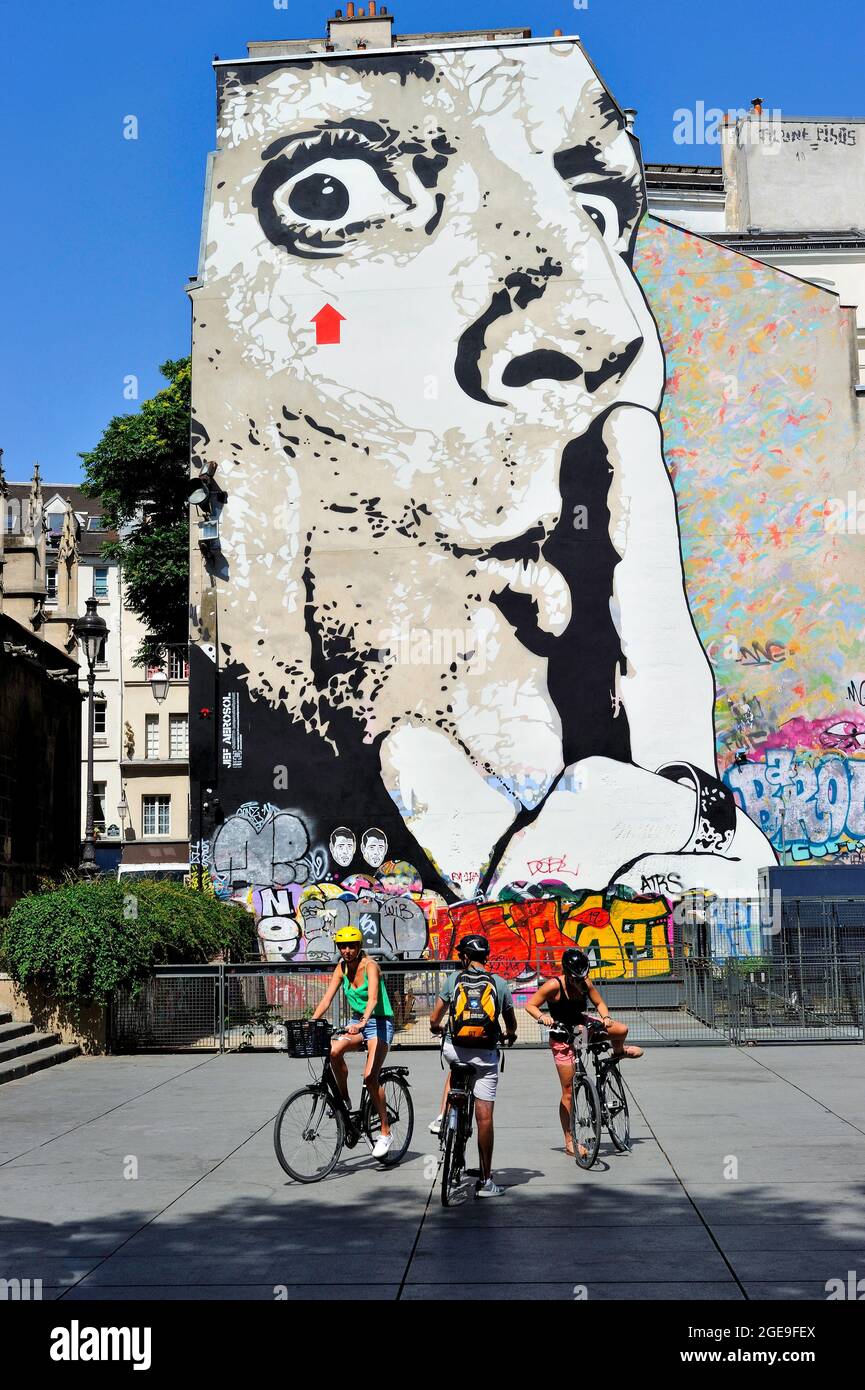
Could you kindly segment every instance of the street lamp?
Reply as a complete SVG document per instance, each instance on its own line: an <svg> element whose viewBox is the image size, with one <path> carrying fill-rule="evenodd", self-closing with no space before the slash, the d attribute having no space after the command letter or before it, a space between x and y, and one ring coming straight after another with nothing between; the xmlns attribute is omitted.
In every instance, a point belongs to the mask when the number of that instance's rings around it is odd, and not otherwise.
<svg viewBox="0 0 865 1390"><path fill-rule="evenodd" d="M152 693L157 703L161 704L166 698L169 686L169 679L164 670L159 670L152 675L150 682Z"/></svg>
<svg viewBox="0 0 865 1390"><path fill-rule="evenodd" d="M125 822L129 812L129 805L126 797L125 788L122 788L121 797L117 807L118 816L121 824L121 839L125 839Z"/></svg>
<svg viewBox="0 0 865 1390"><path fill-rule="evenodd" d="M85 839L80 867L81 871L90 874L96 870L95 853L93 804L94 758L94 689L95 677L94 668L108 634L108 627L104 620L97 612L97 598L91 597L86 600L86 614L78 619L73 628L74 634L86 658L88 669L88 747Z"/></svg>

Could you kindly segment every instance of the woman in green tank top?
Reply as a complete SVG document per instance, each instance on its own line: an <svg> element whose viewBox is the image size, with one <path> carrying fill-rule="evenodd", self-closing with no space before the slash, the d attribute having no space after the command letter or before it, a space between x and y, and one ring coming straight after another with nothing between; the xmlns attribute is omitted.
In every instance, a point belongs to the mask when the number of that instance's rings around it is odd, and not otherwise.
<svg viewBox="0 0 865 1390"><path fill-rule="evenodd" d="M334 970L326 992L313 1014L312 1019L324 1018L341 985L352 1012L347 1034L333 1041L330 1059L332 1070L347 1107L351 1109L348 1091L348 1070L344 1053L367 1046L367 1059L364 1076L369 1095L380 1119L380 1136L373 1151L374 1158L386 1156L392 1144L384 1094L379 1081L379 1074L394 1033L393 1010L378 965L363 951L362 934L357 927L344 927L335 933L334 940L341 957Z"/></svg>

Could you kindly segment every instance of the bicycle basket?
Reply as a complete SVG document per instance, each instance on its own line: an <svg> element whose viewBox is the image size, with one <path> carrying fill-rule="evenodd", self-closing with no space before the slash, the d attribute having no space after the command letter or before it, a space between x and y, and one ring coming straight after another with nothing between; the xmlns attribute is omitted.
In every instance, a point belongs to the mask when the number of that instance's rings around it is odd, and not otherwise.
<svg viewBox="0 0 865 1390"><path fill-rule="evenodd" d="M327 1056L330 1050L331 1024L325 1020L294 1019L285 1021L287 1050L287 1054L293 1058L322 1057Z"/></svg>

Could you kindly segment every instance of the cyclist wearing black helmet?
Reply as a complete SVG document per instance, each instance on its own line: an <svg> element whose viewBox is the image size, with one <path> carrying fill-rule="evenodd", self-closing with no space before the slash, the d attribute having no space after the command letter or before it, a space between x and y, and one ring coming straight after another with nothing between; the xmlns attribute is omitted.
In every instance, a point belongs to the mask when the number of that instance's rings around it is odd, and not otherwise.
<svg viewBox="0 0 865 1390"><path fill-rule="evenodd" d="M462 938L457 947L457 954L464 967L448 976L430 1016L430 1027L433 1034L445 1031L449 1034L443 1048L444 1060L470 1064L474 1070L473 1088L481 1176L475 1186L475 1196L483 1198L502 1195L506 1190L493 1182L491 1175L494 1136L493 1113L499 1069L497 1042L500 1035L499 1016L504 1020L508 1047L516 1040L516 1017L509 986L501 976L489 973L486 968L490 953L490 943L483 935L473 934ZM477 1038L471 1042L461 1042L452 1035L460 1032L462 1014L476 1007L479 999L488 1019L483 1037L475 1019L467 1025ZM442 1113L429 1127L434 1132L438 1132L445 1108L450 1079L448 1075L442 1102ZM441 1027L446 1012L450 1016L447 1029ZM481 982L486 987L480 992L477 987ZM472 976L481 976L478 982Z"/></svg>
<svg viewBox="0 0 865 1390"><path fill-rule="evenodd" d="M624 1045L629 1030L627 1025L612 1020L607 1007L596 987L589 981L590 961L585 952L577 948L564 950L562 957L562 975L546 981L526 1004L526 1012L542 1025L552 1029L557 1022L573 1028L585 1023L595 1022L605 1028L616 1057L640 1058L643 1054L641 1047ZM564 1134L566 1152L573 1157L573 1149L570 1131L571 1086L576 1060L571 1042L551 1037L550 1044L562 1091L559 1108L559 1116ZM541 1012L544 1005L548 1013Z"/></svg>

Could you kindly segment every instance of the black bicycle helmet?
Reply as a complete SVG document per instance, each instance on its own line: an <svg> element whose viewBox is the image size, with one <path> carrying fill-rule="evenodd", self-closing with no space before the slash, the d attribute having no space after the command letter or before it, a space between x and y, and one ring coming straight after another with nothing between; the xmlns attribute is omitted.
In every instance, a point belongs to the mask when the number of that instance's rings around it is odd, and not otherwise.
<svg viewBox="0 0 865 1390"><path fill-rule="evenodd" d="M487 938L479 934L472 934L461 939L457 948L457 954L462 959L485 961L490 957L490 944Z"/></svg>
<svg viewBox="0 0 865 1390"><path fill-rule="evenodd" d="M571 948L564 951L562 958L562 968L567 975L580 979L584 979L588 976L591 966L588 955L582 950L578 948Z"/></svg>

